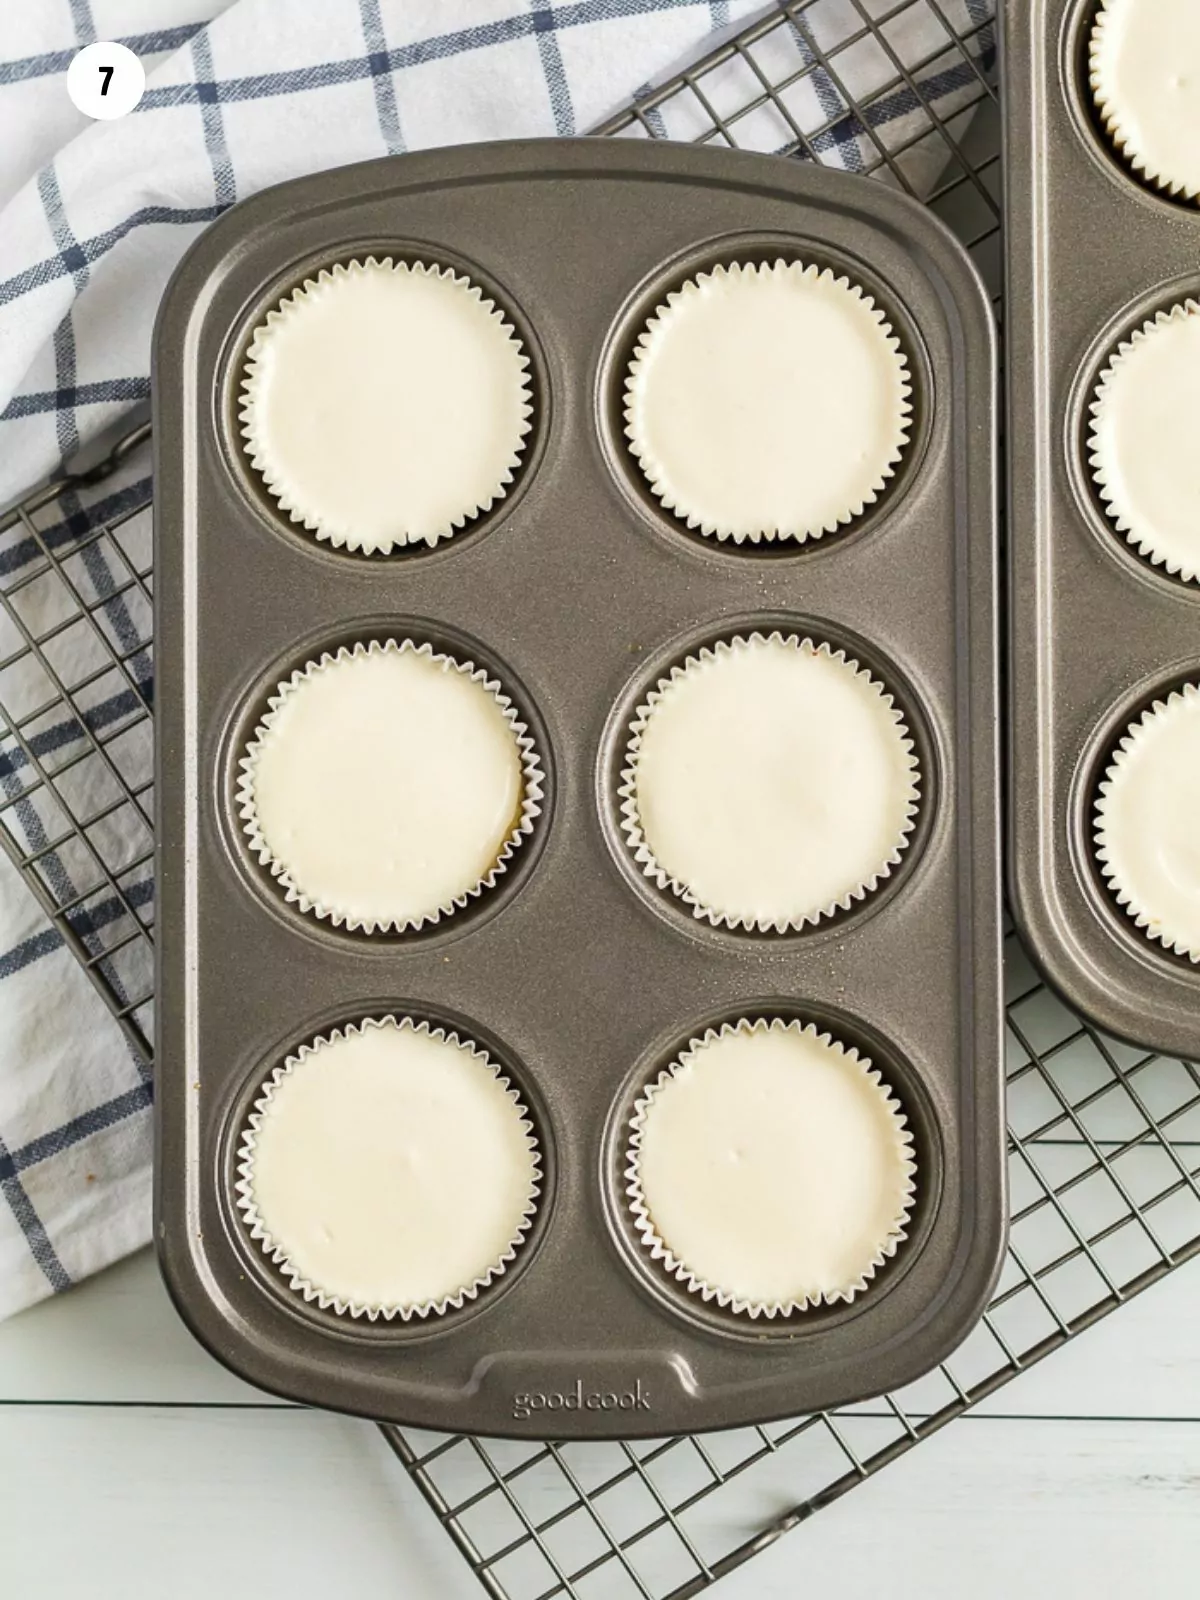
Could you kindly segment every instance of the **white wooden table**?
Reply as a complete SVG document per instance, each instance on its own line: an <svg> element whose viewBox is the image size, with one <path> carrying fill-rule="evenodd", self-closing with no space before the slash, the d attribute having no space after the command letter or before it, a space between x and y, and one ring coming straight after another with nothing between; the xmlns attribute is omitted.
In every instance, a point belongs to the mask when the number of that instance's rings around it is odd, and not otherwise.
<svg viewBox="0 0 1200 1600"><path fill-rule="evenodd" d="M233 1585L256 1600L395 1600L475 1600L483 1592L371 1425L296 1408L251 1390L207 1358L174 1316L148 1254L0 1326L0 1585L5 1595L100 1600L207 1600ZM1132 1600L1184 1600L1200 1591L1200 1265L1199 1261L1177 1273L726 1579L716 1591L723 1600L792 1600L811 1582L833 1600Z"/></svg>

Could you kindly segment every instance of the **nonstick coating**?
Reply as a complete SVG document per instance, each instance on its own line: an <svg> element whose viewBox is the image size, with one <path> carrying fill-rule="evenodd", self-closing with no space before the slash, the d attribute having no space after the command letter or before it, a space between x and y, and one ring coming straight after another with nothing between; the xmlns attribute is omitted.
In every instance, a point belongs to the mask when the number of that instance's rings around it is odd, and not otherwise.
<svg viewBox="0 0 1200 1600"><path fill-rule="evenodd" d="M1010 617L1009 719L1011 883L1017 917L1036 962L1073 1006L1108 1031L1157 1053L1200 1057L1200 968L1148 938L1119 906L1094 860L1093 827L1097 785L1123 732L1149 703L1200 672L1200 584L1180 582L1142 558L1109 521L1091 482L1086 453L1088 410L1096 380L1115 346L1157 311L1200 291L1200 209L1147 190L1115 153L1093 115L1086 74L1087 43L1097 0L1033 0L1004 7L1007 237L1006 352L1008 390Z"/></svg>
<svg viewBox="0 0 1200 1600"><path fill-rule="evenodd" d="M1002 1114L993 338L988 302L962 249L927 212L884 186L782 160L629 141L580 140L472 147L390 159L293 182L237 206L195 244L167 292L156 335L158 741L158 1247L179 1310L213 1353L259 1386L324 1406L435 1428L531 1436L647 1436L728 1426L836 1405L905 1384L943 1359L982 1313L1002 1257L1005 1212ZM338 1023L391 1011L448 1022L488 1047L521 1088L546 1150L547 1190L533 1234L508 1272L464 1311L426 1322L360 1322L305 1306L248 1239L230 1199L237 1135L257 1085L291 1048ZM714 931L629 868L614 800L626 715L653 680L695 645L753 626L778 626L844 645L897 693L918 742L926 800L917 834L893 883L851 913L801 935L765 937ZM380 939L345 933L294 912L246 851L231 801L239 749L275 681L323 646L392 634L424 638L493 669L535 732L548 774L546 814L493 893L429 933ZM283 520L245 468L233 400L248 333L277 297L321 264L373 252L453 264L484 286L516 323L533 357L538 421L515 489L477 525L435 549L376 560L329 550ZM625 1119L638 1088L705 1025L756 1013L803 1017L868 1050L902 1100L915 1132L922 1185L910 1239L855 1302L767 1323L706 1306L647 1262L634 1240L621 1190ZM619 393L625 358L649 309L687 274L718 261L782 256L840 267L877 295L907 348L917 385L914 438L893 487L858 525L806 547L742 554L686 532L647 495L621 438Z"/></svg>

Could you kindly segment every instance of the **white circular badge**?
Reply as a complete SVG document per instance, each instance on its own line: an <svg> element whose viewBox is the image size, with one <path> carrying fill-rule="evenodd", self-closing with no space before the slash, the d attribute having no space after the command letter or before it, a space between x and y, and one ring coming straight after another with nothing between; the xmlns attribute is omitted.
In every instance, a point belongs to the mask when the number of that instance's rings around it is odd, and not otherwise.
<svg viewBox="0 0 1200 1600"><path fill-rule="evenodd" d="M80 112L94 119L111 120L124 116L140 102L145 88L145 71L138 57L123 44L101 41L86 46L73 57L67 72L67 91L72 102Z"/></svg>

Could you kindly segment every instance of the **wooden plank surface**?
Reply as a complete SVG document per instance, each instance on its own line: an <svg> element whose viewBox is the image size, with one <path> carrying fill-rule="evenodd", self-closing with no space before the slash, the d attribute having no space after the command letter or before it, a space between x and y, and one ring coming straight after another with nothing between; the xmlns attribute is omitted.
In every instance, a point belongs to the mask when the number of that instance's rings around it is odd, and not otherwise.
<svg viewBox="0 0 1200 1600"><path fill-rule="evenodd" d="M0 1523L10 1592L116 1600L200 1598L231 1582L265 1600L353 1593L356 1599L471 1600L482 1591L372 1427L271 1401L221 1370L193 1341L174 1315L147 1254L0 1327ZM787 1536L721 1584L723 1600L789 1600L814 1577L842 1600L962 1600L1007 1600L1022 1592L1095 1600L1167 1600L1192 1590L1200 1563L1200 1521L1194 1502L1200 1469L1200 1264L1180 1271L870 1481ZM799 1455L792 1465L766 1462L720 1493L689 1524L716 1550L760 1528L804 1494L807 1467ZM608 1569L587 1592L590 1600L631 1593L621 1573ZM530 1481L529 1510L551 1509L552 1484ZM852 1419L866 1445L879 1414Z"/></svg>
<svg viewBox="0 0 1200 1600"><path fill-rule="evenodd" d="M265 1600L327 1600L332 1593L362 1600L474 1600L482 1592L370 1427L308 1412L32 1406L0 1410L6 1591L54 1600L78 1597L206 1599L231 1587ZM1163 1600L1192 1592L1200 1560L1200 1520L1195 1509L1200 1422L1168 1423L966 1419L792 1533L720 1585L722 1600L790 1600L814 1583L843 1600L1008 1600L1022 1593L1076 1600Z"/></svg>
<svg viewBox="0 0 1200 1600"><path fill-rule="evenodd" d="M197 1344L173 1311L148 1250L71 1291L0 1325L0 1401L284 1405L230 1375ZM980 1409L987 1415L1200 1418L1200 1264L1186 1265L1061 1351L1002 1389Z"/></svg>

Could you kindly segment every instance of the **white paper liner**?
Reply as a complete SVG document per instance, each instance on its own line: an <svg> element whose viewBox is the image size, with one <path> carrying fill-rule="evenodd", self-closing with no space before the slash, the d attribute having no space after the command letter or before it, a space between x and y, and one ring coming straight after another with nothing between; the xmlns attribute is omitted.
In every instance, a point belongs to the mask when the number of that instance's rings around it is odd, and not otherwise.
<svg viewBox="0 0 1200 1600"><path fill-rule="evenodd" d="M543 1180L541 1151L527 1110L508 1078L477 1043L450 1030L390 1014L337 1028L301 1046L263 1084L240 1140L234 1200L251 1237L280 1271L291 1289L320 1308L357 1318L410 1321L458 1310L505 1273L531 1227L537 1211ZM254 1195L254 1172L258 1133L277 1085L314 1052L350 1036L390 1026L465 1049L496 1081L511 1101L527 1143L531 1165L531 1192L509 1243L498 1258L469 1282L438 1298L412 1305L365 1304L343 1298L311 1282L297 1269L261 1217Z"/></svg>
<svg viewBox="0 0 1200 1600"><path fill-rule="evenodd" d="M1135 774L1138 760L1144 754L1147 737L1162 730L1166 721L1189 715L1196 718L1197 768L1200 772L1200 684L1188 683L1155 702L1128 727L1113 752L1105 774L1098 787L1094 825L1094 852L1104 877L1119 905L1145 935L1174 953L1200 966L1200 932L1190 935L1174 926L1171 918L1164 919L1161 909L1146 903L1136 887L1128 882L1125 858L1128 844L1113 825L1113 810L1119 786ZM1160 841L1143 839L1141 843L1153 849ZM1200 830L1200 813L1194 821ZM1195 920L1200 930L1200 913Z"/></svg>
<svg viewBox="0 0 1200 1600"><path fill-rule="evenodd" d="M541 759L528 728L499 683L471 661L459 661L425 643L389 638L323 653L279 684L269 699L267 713L257 725L241 759L236 801L249 848L283 888L288 903L336 926L371 934L417 931L453 915L495 886L522 841L531 834L542 809L544 778ZM416 654L434 663L444 663L486 690L501 710L517 744L523 771L520 811L491 868L475 885L423 915L382 919L362 918L310 895L274 855L260 828L254 786L254 774L260 754L281 706L290 695L315 674L355 658L395 652Z"/></svg>
<svg viewBox="0 0 1200 1600"><path fill-rule="evenodd" d="M1141 517L1118 487L1119 469L1109 458L1100 425L1107 406L1128 372L1127 360L1150 340L1171 336L1169 331L1200 316L1200 302L1190 298L1157 313L1132 332L1111 355L1098 380L1089 409L1091 418L1088 443L1088 457L1092 476L1110 522L1141 555L1182 581L1194 582L1200 579L1200 522L1196 527L1194 556L1178 548L1170 531L1166 533ZM1178 463L1181 474L1189 474L1194 466L1189 458Z"/></svg>
<svg viewBox="0 0 1200 1600"><path fill-rule="evenodd" d="M818 1306L849 1302L865 1290L884 1263L893 1257L906 1237L916 1192L916 1163L913 1139L900 1104L869 1058L810 1023L774 1018L740 1019L692 1039L678 1058L649 1084L634 1104L626 1152L625 1189L636 1232L651 1259L702 1300L753 1318L783 1317ZM895 1156L903 1174L901 1210L855 1277L841 1284L813 1290L799 1298L757 1301L745 1298L696 1274L658 1233L642 1188L639 1163L647 1117L662 1089L708 1045L734 1034L746 1036L769 1032L787 1032L810 1038L832 1049L876 1087L891 1116L895 1133Z"/></svg>
<svg viewBox="0 0 1200 1600"><path fill-rule="evenodd" d="M1149 156L1137 132L1136 121L1141 107L1123 106L1114 81L1120 29L1134 9L1129 0L1106 0L1092 27L1088 51L1089 83L1093 100L1105 129L1122 158L1139 178L1151 187L1176 198L1192 201L1200 199L1200 148L1193 151L1193 170L1185 173L1160 171L1160 160ZM1155 0L1155 4L1145 9L1147 14L1143 26L1158 31L1167 39L1161 0ZM1183 74L1198 64L1181 61L1175 64ZM1193 0L1183 0L1183 5L1191 7Z"/></svg>
<svg viewBox="0 0 1200 1600"><path fill-rule="evenodd" d="M254 332L246 355L239 402L241 432L249 462L288 518L336 548L384 554L411 544L432 545L449 538L504 497L522 459L532 425L533 406L529 375L529 357L514 327L483 291L468 278L440 265L371 257L320 270L273 308ZM458 286L481 310L480 328L511 345L519 386L514 397L520 415L507 459L497 461L495 479L486 492L467 492L459 509L427 526L400 530L389 535L367 535L310 501L304 486L279 471L261 435L257 404L260 387L260 358L280 324L302 314L314 297L335 292L339 285L377 271L440 279Z"/></svg>
<svg viewBox="0 0 1200 1600"><path fill-rule="evenodd" d="M907 357L885 314L859 285L827 268L779 259L773 263L720 265L689 280L657 307L640 335L626 375L624 398L625 435L651 490L665 508L701 534L737 544L792 540L801 544L835 531L858 518L881 495L904 453L911 429L911 381ZM889 442L877 460L866 462L860 480L838 511L795 526L760 526L753 522L734 523L712 517L702 505L688 504L688 496L673 480L672 468L657 455L643 435L640 412L652 357L665 328L669 331L681 310L714 287L785 278L844 294L864 311L863 326L876 332L882 350L889 352L895 365L892 413L887 422ZM814 373L814 390L820 378Z"/></svg>
<svg viewBox="0 0 1200 1600"><path fill-rule="evenodd" d="M715 927L780 934L797 931L852 908L880 886L899 865L915 828L921 797L919 766L912 736L892 695L870 672L842 650L797 634L785 635L776 629L769 636L757 631L702 647L658 682L636 711L629 726L624 763L619 778L620 828L637 865L662 890L670 892L692 908L693 915ZM890 853L861 882L825 905L786 917L756 918L703 902L688 884L671 875L657 860L644 833L637 803L638 761L645 732L663 696L695 667L738 651L769 643L785 645L839 663L870 686L890 712L898 740L906 758L911 781L900 828Z"/></svg>

